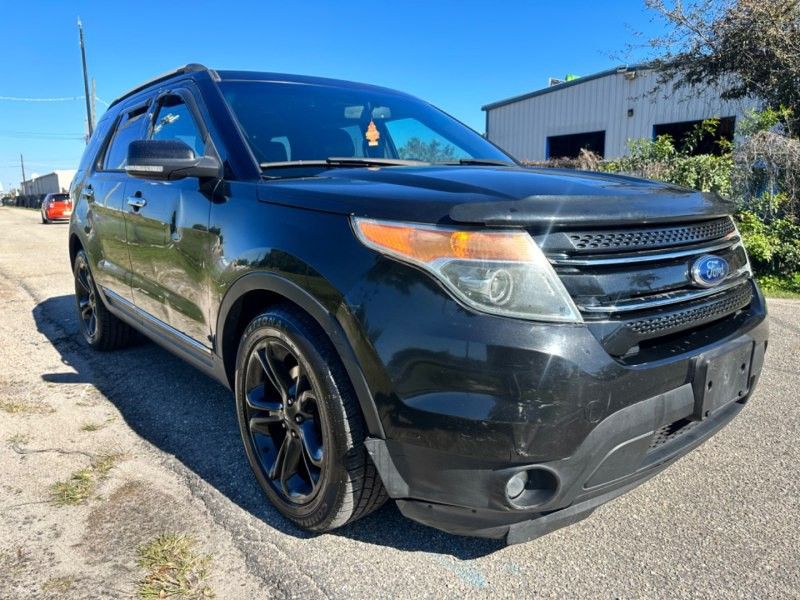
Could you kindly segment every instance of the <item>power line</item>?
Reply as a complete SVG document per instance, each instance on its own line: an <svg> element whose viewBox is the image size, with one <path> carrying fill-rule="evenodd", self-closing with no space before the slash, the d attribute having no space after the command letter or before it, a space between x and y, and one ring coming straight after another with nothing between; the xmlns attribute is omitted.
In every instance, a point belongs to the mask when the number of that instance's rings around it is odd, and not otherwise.
<svg viewBox="0 0 800 600"><path fill-rule="evenodd" d="M85 99L85 96L79 96L52 97L48 98L25 97L7 96L0 96L0 101L7 101L29 103L43 103L75 101L81 101ZM95 95L94 99L104 105L109 106L109 102Z"/></svg>
<svg viewBox="0 0 800 600"><path fill-rule="evenodd" d="M75 140L83 140L85 136L74 133L48 132L34 132L16 131L0 130L0 137L19 139L24 139L28 138L37 139Z"/></svg>

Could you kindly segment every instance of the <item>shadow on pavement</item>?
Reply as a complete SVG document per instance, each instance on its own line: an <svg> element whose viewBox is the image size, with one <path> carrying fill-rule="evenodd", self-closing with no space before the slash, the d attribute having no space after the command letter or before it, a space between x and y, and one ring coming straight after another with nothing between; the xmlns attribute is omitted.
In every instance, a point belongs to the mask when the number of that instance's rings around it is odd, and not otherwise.
<svg viewBox="0 0 800 600"><path fill-rule="evenodd" d="M265 498L252 475L242 447L231 392L155 344L147 343L114 353L101 353L90 350L79 337L73 295L45 299L34 308L33 313L38 328L60 353L63 362L73 368L76 373L43 373L42 380L62 384L92 384L116 406L129 426L140 436L163 451L174 456L187 467L237 505L281 532L299 538L309 538L315 535L297 528L276 511ZM500 541L453 536L408 520L400 514L394 503L390 501L376 513L331 533L371 544L387 546L404 551L443 553L462 559L476 558L493 552L504 546Z"/></svg>

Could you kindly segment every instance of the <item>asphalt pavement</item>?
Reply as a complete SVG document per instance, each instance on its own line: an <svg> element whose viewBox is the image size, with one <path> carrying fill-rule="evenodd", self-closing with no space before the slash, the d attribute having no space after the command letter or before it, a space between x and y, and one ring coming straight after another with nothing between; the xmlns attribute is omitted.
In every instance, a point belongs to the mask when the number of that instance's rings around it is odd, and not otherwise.
<svg viewBox="0 0 800 600"><path fill-rule="evenodd" d="M405 520L391 502L373 515L330 534L312 535L295 528L266 502L249 471L241 446L230 392L150 342L108 355L93 352L79 341L67 247L67 225L41 225L37 211L0 206L0 520L0 598L130 598L143 578L136 549L163 532L187 534L210 559L207 581L219 598L441 598L450 597L601 598L800 598L800 366L800 301L769 300L771 340L759 389L738 418L713 439L643 486L597 510L588 520L529 543L507 547L497 542L453 536ZM97 476L85 502L59 507L51 501L52 485L109 453L119 458L106 476Z"/></svg>

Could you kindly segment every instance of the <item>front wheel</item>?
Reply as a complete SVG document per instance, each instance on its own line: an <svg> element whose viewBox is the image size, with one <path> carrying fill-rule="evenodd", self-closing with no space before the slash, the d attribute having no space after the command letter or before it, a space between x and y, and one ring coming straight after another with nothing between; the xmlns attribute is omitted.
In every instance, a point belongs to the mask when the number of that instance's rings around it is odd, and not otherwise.
<svg viewBox="0 0 800 600"><path fill-rule="evenodd" d="M292 309L280 307L259 315L247 327L238 349L235 384L238 419L248 459L259 483L270 500L282 514L302 527L316 531L327 531L357 519L378 508L387 498L381 481L363 445L366 429L360 409L346 373L328 338L308 316Z"/></svg>

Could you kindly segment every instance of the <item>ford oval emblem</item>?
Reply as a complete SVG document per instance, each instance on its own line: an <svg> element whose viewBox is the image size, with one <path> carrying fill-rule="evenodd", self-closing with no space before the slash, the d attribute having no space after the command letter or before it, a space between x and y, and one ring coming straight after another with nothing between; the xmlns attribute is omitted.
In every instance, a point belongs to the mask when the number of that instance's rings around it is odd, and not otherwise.
<svg viewBox="0 0 800 600"><path fill-rule="evenodd" d="M704 255L697 259L693 264L691 270L691 277L694 283L702 287L710 288L719 284L726 278L729 273L730 269L728 262L722 257L711 255Z"/></svg>

